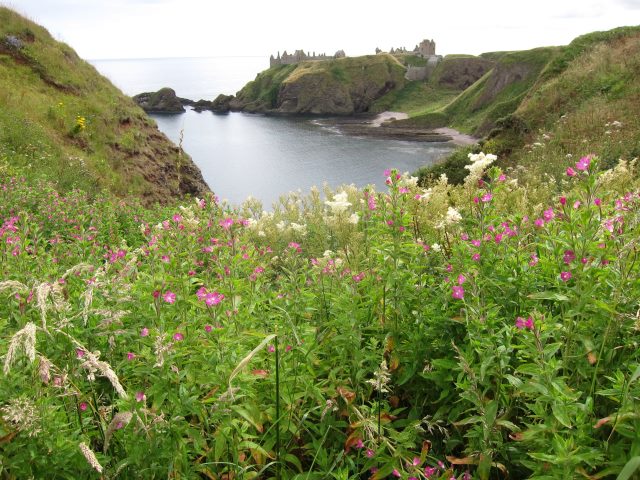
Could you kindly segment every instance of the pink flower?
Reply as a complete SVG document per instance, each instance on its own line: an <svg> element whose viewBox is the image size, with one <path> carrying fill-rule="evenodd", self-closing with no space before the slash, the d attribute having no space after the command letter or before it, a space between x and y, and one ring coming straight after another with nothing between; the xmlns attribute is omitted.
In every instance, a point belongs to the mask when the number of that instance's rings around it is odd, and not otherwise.
<svg viewBox="0 0 640 480"><path fill-rule="evenodd" d="M146 396L143 391L139 391L135 393L135 398L137 402L143 402L145 399L146 401Z"/></svg>
<svg viewBox="0 0 640 480"><path fill-rule="evenodd" d="M460 286L453 286L452 290L452 297L456 299L463 299L464 297L464 288Z"/></svg>
<svg viewBox="0 0 640 480"><path fill-rule="evenodd" d="M170 261L170 260L169 256L165 255L164 254L161 258L161 261L165 263L169 263Z"/></svg>
<svg viewBox="0 0 640 480"><path fill-rule="evenodd" d="M528 317L525 321L525 319L521 317L517 317L516 320L515 324L518 329L523 330L521 329L526 329L533 330L534 326L534 323L532 317Z"/></svg>
<svg viewBox="0 0 640 480"><path fill-rule="evenodd" d="M481 201L484 203L490 202L491 201L493 197L492 192L491 194L490 192L485 194L481 197Z"/></svg>
<svg viewBox="0 0 640 480"><path fill-rule="evenodd" d="M543 217L546 223L552 220L555 216L554 212L552 207L551 207L543 212Z"/></svg>
<svg viewBox="0 0 640 480"><path fill-rule="evenodd" d="M179 223L182 219L181 215L177 214L174 214L172 218L174 222Z"/></svg>
<svg viewBox="0 0 640 480"><path fill-rule="evenodd" d="M128 352L127 355L127 360L130 361L134 359L135 359L136 355L132 352Z"/></svg>
<svg viewBox="0 0 640 480"><path fill-rule="evenodd" d="M141 337L145 337L149 335L149 329L145 327L141 329L140 334Z"/></svg>
<svg viewBox="0 0 640 480"><path fill-rule="evenodd" d="M576 174L575 170L571 167L568 167L566 170L566 175L570 177L574 177Z"/></svg>
<svg viewBox="0 0 640 480"><path fill-rule="evenodd" d="M539 259L535 253L534 253L530 255L531 261L529 262L529 266L533 267L537 265L539 261Z"/></svg>
<svg viewBox="0 0 640 480"><path fill-rule="evenodd" d="M160 291L158 290L154 290L152 294L153 296L153 298L158 298L160 295Z"/></svg>
<svg viewBox="0 0 640 480"><path fill-rule="evenodd" d="M224 295L218 292L210 292L205 295L204 299L205 303L207 306L211 306L219 304L225 297Z"/></svg>
<svg viewBox="0 0 640 480"><path fill-rule="evenodd" d="M481 245L481 241L479 240L472 240L471 242L473 246L478 247Z"/></svg>
<svg viewBox="0 0 640 480"><path fill-rule="evenodd" d="M176 297L175 293L171 292L172 291L167 291L163 296L164 301L170 304L171 304L175 303Z"/></svg>
<svg viewBox="0 0 640 480"><path fill-rule="evenodd" d="M420 465L421 461L419 457L414 457L412 461L412 465L415 466L416 466Z"/></svg>
<svg viewBox="0 0 640 480"><path fill-rule="evenodd" d="M561 280L566 282L572 278L572 276L571 272L567 271L563 271L560 275Z"/></svg>
<svg viewBox="0 0 640 480"><path fill-rule="evenodd" d="M424 473L425 477L429 478L433 475L437 473L437 468L428 466L426 466L424 470Z"/></svg>
<svg viewBox="0 0 640 480"><path fill-rule="evenodd" d="M581 205L581 202L578 200L577 199L574 203L573 207L574 209L578 209Z"/></svg>
<svg viewBox="0 0 640 480"><path fill-rule="evenodd" d="M273 345L269 345L268 348L268 352L273 353L275 352L275 346Z"/></svg>
<svg viewBox="0 0 640 480"><path fill-rule="evenodd" d="M567 201L566 197L562 196L559 200L561 205L565 206Z"/></svg>
<svg viewBox="0 0 640 480"><path fill-rule="evenodd" d="M601 200L601 199L597 197L597 198L594 199L594 204L597 206L601 206L602 201Z"/></svg>
<svg viewBox="0 0 640 480"><path fill-rule="evenodd" d="M370 458L374 457L375 454L373 450L369 449L367 449L366 454L367 457Z"/></svg>
<svg viewBox="0 0 640 480"><path fill-rule="evenodd" d="M205 325L204 328L205 332L210 333L212 330L212 326L210 325Z"/></svg>
<svg viewBox="0 0 640 480"><path fill-rule="evenodd" d="M354 448L361 449L364 447L364 443L363 443L362 439L358 439L356 444Z"/></svg>
<svg viewBox="0 0 640 480"><path fill-rule="evenodd" d="M477 262L478 261L480 260L480 254L476 253L472 255L472 260Z"/></svg>
<svg viewBox="0 0 640 480"><path fill-rule="evenodd" d="M182 341L184 338L183 334L178 332L176 332L173 336L173 340L176 341Z"/></svg>
<svg viewBox="0 0 640 480"><path fill-rule="evenodd" d="M585 156L580 159L576 164L576 168L581 171L585 171L589 168L591 160L591 156Z"/></svg>
<svg viewBox="0 0 640 480"><path fill-rule="evenodd" d="M79 405L79 409L82 411L86 411L88 407L88 404L85 402L81 402Z"/></svg>
<svg viewBox="0 0 640 480"><path fill-rule="evenodd" d="M534 221L534 225L539 228L543 227L544 223L544 220L542 218L538 218Z"/></svg>
<svg viewBox="0 0 640 480"><path fill-rule="evenodd" d="M232 218L228 217L219 221L219 225L224 229L227 230L232 226L234 222Z"/></svg>
<svg viewBox="0 0 640 480"><path fill-rule="evenodd" d="M465 276L462 274L460 274L457 279L458 285L463 285L466 280Z"/></svg>
<svg viewBox="0 0 640 480"><path fill-rule="evenodd" d="M563 261L564 263L568 265L576 258L575 253L571 250L567 250L564 252Z"/></svg>
<svg viewBox="0 0 640 480"><path fill-rule="evenodd" d="M499 178L498 176L498 181L502 182L506 180L506 175L504 174L500 174Z"/></svg>
<svg viewBox="0 0 640 480"><path fill-rule="evenodd" d="M85 353L84 350L80 349L76 349L76 352L77 358L81 358L84 357Z"/></svg>
<svg viewBox="0 0 640 480"><path fill-rule="evenodd" d="M401 476L401 475L397 469L395 469L392 471L392 475L398 478L402 477Z"/></svg>

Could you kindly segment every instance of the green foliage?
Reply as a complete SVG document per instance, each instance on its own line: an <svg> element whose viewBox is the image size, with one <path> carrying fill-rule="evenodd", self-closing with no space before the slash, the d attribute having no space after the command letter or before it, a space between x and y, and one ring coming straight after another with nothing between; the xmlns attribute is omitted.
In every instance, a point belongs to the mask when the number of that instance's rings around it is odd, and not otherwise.
<svg viewBox="0 0 640 480"><path fill-rule="evenodd" d="M637 465L640 382L637 307L640 289L636 242L640 230L636 163L624 163L602 174L595 156L564 163L577 171L563 184L551 180L523 185L517 169L507 175L481 153L465 159L464 184L456 187L440 178L421 188L413 177L387 171L388 192L350 187L303 197L293 193L268 214L255 201L236 208L217 204L213 197L184 206L149 209L104 197L92 199L78 190L61 196L50 183L3 177L0 200L0 349L5 371L0 377L0 438L3 476L11 478L43 477L53 471L61 478L104 476L125 478L186 477L385 479L388 475L421 478L576 478L632 475ZM81 443L94 453L95 460L82 454Z"/></svg>

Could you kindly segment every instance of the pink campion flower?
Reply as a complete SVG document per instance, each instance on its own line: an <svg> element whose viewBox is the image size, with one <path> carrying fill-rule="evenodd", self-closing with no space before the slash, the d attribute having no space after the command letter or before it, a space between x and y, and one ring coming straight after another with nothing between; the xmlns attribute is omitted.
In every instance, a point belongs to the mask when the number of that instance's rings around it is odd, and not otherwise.
<svg viewBox="0 0 640 480"><path fill-rule="evenodd" d="M289 248L294 250L299 253L301 252L301 248L299 243L295 242L290 242L288 246Z"/></svg>
<svg viewBox="0 0 640 480"><path fill-rule="evenodd" d="M494 238L495 243L500 244L503 238L503 234L499 233L497 233Z"/></svg>
<svg viewBox="0 0 640 480"><path fill-rule="evenodd" d="M577 258L576 257L575 253L571 250L566 250L564 253L563 258L563 262L568 265L573 261Z"/></svg>
<svg viewBox="0 0 640 480"><path fill-rule="evenodd" d="M452 272L453 268L454 267L450 264L449 263L446 267L446 271L448 272Z"/></svg>
<svg viewBox="0 0 640 480"><path fill-rule="evenodd" d="M560 204L564 206L565 205L566 205L567 200L565 196L561 196L559 200Z"/></svg>
<svg viewBox="0 0 640 480"><path fill-rule="evenodd" d="M179 223L181 220L182 222L182 216L178 214L174 214L172 218L174 222Z"/></svg>
<svg viewBox="0 0 640 480"><path fill-rule="evenodd" d="M599 198L597 196L594 200L594 204L597 206L601 206L602 202L603 201Z"/></svg>
<svg viewBox="0 0 640 480"><path fill-rule="evenodd" d="M393 469L392 474L394 476L398 478L402 477L401 476L400 472L396 469Z"/></svg>
<svg viewBox="0 0 640 480"><path fill-rule="evenodd" d="M488 192L481 197L481 201L484 203L487 203L491 201L493 197L492 193Z"/></svg>
<svg viewBox="0 0 640 480"><path fill-rule="evenodd" d="M127 356L127 360L130 361L134 359L135 359L136 355L132 352L128 352L126 356Z"/></svg>
<svg viewBox="0 0 640 480"><path fill-rule="evenodd" d="M438 465L441 469L445 469L445 466L443 462L439 460L437 463Z"/></svg>
<svg viewBox="0 0 640 480"><path fill-rule="evenodd" d="M152 294L154 299L160 298L159 297L161 292L158 290L154 290Z"/></svg>
<svg viewBox="0 0 640 480"><path fill-rule="evenodd" d="M502 182L506 180L506 175L503 173L499 175L498 180L498 181Z"/></svg>
<svg viewBox="0 0 640 480"><path fill-rule="evenodd" d="M540 228L544 226L544 220L541 218L537 218L534 222L535 227Z"/></svg>
<svg viewBox="0 0 640 480"><path fill-rule="evenodd" d="M469 237L468 234L464 233L463 232L460 236L461 240L466 241L470 238Z"/></svg>
<svg viewBox="0 0 640 480"><path fill-rule="evenodd" d="M457 279L458 285L463 285L465 283L466 279L464 275L462 274L460 274Z"/></svg>
<svg viewBox="0 0 640 480"><path fill-rule="evenodd" d="M479 197L478 198L477 196L473 198L473 200L474 204L478 204L480 200Z"/></svg>
<svg viewBox="0 0 640 480"><path fill-rule="evenodd" d="M290 352L292 350L292 346L290 345L286 345L285 350L285 352Z"/></svg>
<svg viewBox="0 0 640 480"><path fill-rule="evenodd" d="M86 411L88 407L88 404L85 402L81 402L79 405L79 409L82 411Z"/></svg>
<svg viewBox="0 0 640 480"><path fill-rule="evenodd" d="M572 177L576 176L576 172L575 171L572 167L568 167L566 170L566 175L570 177Z"/></svg>
<svg viewBox="0 0 640 480"><path fill-rule="evenodd" d="M143 402L145 399L146 401L146 396L143 391L139 391L135 393L135 398L137 402Z"/></svg>
<svg viewBox="0 0 640 480"><path fill-rule="evenodd" d="M370 458L374 457L375 454L373 450L369 449L367 449L366 454L367 457Z"/></svg>
<svg viewBox="0 0 640 480"><path fill-rule="evenodd" d="M478 261L480 260L480 254L476 253L472 255L472 260L477 262Z"/></svg>
<svg viewBox="0 0 640 480"><path fill-rule="evenodd" d="M368 195L367 201L368 205L368 209L372 211L375 210L376 210L377 205L376 204L375 197L372 195Z"/></svg>
<svg viewBox="0 0 640 480"><path fill-rule="evenodd" d="M141 337L147 337L149 334L149 329L146 327L145 327L141 329L140 334Z"/></svg>
<svg viewBox="0 0 640 480"><path fill-rule="evenodd" d="M528 317L527 319L521 318L523 317L517 317L516 320L515 325L519 330L526 329L533 330L534 326L534 323L532 317Z"/></svg>
<svg viewBox="0 0 640 480"><path fill-rule="evenodd" d="M481 240L472 240L471 242L473 246L478 247L481 245Z"/></svg>
<svg viewBox="0 0 640 480"><path fill-rule="evenodd" d="M270 353L274 353L275 351L275 346L273 345L269 345L268 348L268 352Z"/></svg>
<svg viewBox="0 0 640 480"><path fill-rule="evenodd" d="M412 461L412 466L419 466L421 462L421 461L419 457L414 457Z"/></svg>
<svg viewBox="0 0 640 480"><path fill-rule="evenodd" d="M206 294L204 300L206 305L209 306L218 305L225 297L224 295L216 291L217 292L211 292Z"/></svg>
<svg viewBox="0 0 640 480"><path fill-rule="evenodd" d="M529 263L529 266L533 267L537 265L539 261L539 260L538 256L534 253L530 255L530 257L531 259Z"/></svg>
<svg viewBox="0 0 640 480"><path fill-rule="evenodd" d="M364 444L362 440L363 439L358 439L356 443L355 448L360 449L364 448Z"/></svg>
<svg viewBox="0 0 640 480"><path fill-rule="evenodd" d="M84 350L80 349L76 349L76 352L77 358L81 358L84 357L85 353Z"/></svg>
<svg viewBox="0 0 640 480"><path fill-rule="evenodd" d="M437 473L437 468L428 466L425 466L424 473L424 474L426 478L430 478L432 476Z"/></svg>
<svg viewBox="0 0 640 480"><path fill-rule="evenodd" d="M581 202L578 200L576 200L573 205L574 210L575 209L577 209L581 206Z"/></svg>
<svg viewBox="0 0 640 480"><path fill-rule="evenodd" d="M161 257L161 261L165 263L169 263L170 261L170 260L169 256L165 255L164 255L162 256Z"/></svg>
<svg viewBox="0 0 640 480"><path fill-rule="evenodd" d="M461 286L453 286L452 289L452 297L455 299L463 299L464 297L464 288Z"/></svg>
<svg viewBox="0 0 640 480"><path fill-rule="evenodd" d="M176 341L182 341L184 339L184 335L182 333L178 332L176 332L173 336L173 340Z"/></svg>
<svg viewBox="0 0 640 480"><path fill-rule="evenodd" d="M234 222L232 218L230 217L228 217L219 221L219 224L223 229L228 230L232 226Z"/></svg>
<svg viewBox="0 0 640 480"><path fill-rule="evenodd" d="M554 212L552 207L551 207L543 212L543 217L545 221L546 222L550 222L555 216Z"/></svg>
<svg viewBox="0 0 640 480"><path fill-rule="evenodd" d="M204 326L204 328L205 332L210 333L212 330L212 326L207 324L207 325Z"/></svg>
<svg viewBox="0 0 640 480"><path fill-rule="evenodd" d="M589 156L585 156L580 159L576 164L576 169L580 170L581 171L585 171L589 168L591 161L591 157Z"/></svg>
<svg viewBox="0 0 640 480"><path fill-rule="evenodd" d="M560 277L562 281L566 282L572 278L572 276L571 272L567 271L563 271L562 273L561 271Z"/></svg>
<svg viewBox="0 0 640 480"><path fill-rule="evenodd" d="M164 293L163 297L164 301L170 304L171 304L175 303L176 297L175 293L171 292L172 291L168 291Z"/></svg>

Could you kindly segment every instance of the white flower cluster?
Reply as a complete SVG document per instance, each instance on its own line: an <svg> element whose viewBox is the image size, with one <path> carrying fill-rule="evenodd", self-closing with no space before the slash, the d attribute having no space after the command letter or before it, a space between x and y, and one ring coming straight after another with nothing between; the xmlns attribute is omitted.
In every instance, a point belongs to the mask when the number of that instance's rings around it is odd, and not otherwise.
<svg viewBox="0 0 640 480"><path fill-rule="evenodd" d="M452 207L448 207L447 212L442 221L437 224L435 228L442 229L448 226L454 225L458 223L462 220L462 216L456 209Z"/></svg>
<svg viewBox="0 0 640 480"><path fill-rule="evenodd" d="M348 200L348 196L347 192L343 191L341 193L335 194L332 201L327 200L324 203L331 208L332 213L337 214L341 213L347 210L352 204Z"/></svg>
<svg viewBox="0 0 640 480"><path fill-rule="evenodd" d="M18 430L25 433L30 437L36 437L41 430L41 420L35 404L29 398L16 398L9 400L7 404L0 409L0 415L4 420Z"/></svg>
<svg viewBox="0 0 640 480"><path fill-rule="evenodd" d="M492 154L485 154L482 151L478 154L469 153L468 157L472 163L470 165L466 165L464 168L469 170L469 175L465 179L465 184L469 185L474 183L481 179L486 168L497 159L497 156Z"/></svg>
<svg viewBox="0 0 640 480"><path fill-rule="evenodd" d="M406 172L404 173L403 173L401 178L399 182L399 186L406 187L416 187L418 182L418 177L412 176L407 172Z"/></svg>

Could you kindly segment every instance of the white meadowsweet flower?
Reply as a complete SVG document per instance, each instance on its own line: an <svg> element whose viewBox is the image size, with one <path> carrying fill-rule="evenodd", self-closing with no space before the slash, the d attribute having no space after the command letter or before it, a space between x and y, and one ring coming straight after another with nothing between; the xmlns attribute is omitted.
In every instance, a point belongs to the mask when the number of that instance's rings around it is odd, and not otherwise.
<svg viewBox="0 0 640 480"><path fill-rule="evenodd" d="M292 222L290 225L291 229L296 232L304 236L305 235L307 234L307 226L304 224L300 224Z"/></svg>
<svg viewBox="0 0 640 480"><path fill-rule="evenodd" d="M341 193L335 194L332 201L328 200L324 202L327 206L329 206L333 213L339 213L343 212L352 205L348 200L348 196L347 192L343 191Z"/></svg>
<svg viewBox="0 0 640 480"><path fill-rule="evenodd" d="M447 213L445 219L445 221L447 225L452 225L457 223L461 221L462 220L462 216L460 214L456 209L452 207L448 207Z"/></svg>
<svg viewBox="0 0 640 480"><path fill-rule="evenodd" d="M463 167L470 171L469 175L465 179L465 184L469 184L474 183L482 177L486 168L497 159L497 156L492 154L487 154L485 155L482 151L478 154L473 154L471 153L467 156L472 163Z"/></svg>
<svg viewBox="0 0 640 480"><path fill-rule="evenodd" d="M432 194L432 189L430 188L422 191L424 192L420 195L419 196L419 200L422 201L428 201Z"/></svg>
<svg viewBox="0 0 640 480"><path fill-rule="evenodd" d="M359 220L359 216L358 213L354 213L349 217L348 222L355 225L358 224Z"/></svg>
<svg viewBox="0 0 640 480"><path fill-rule="evenodd" d="M441 250L441 246L437 243L435 243L431 245L431 249L435 252L440 252Z"/></svg>
<svg viewBox="0 0 640 480"><path fill-rule="evenodd" d="M276 228L281 231L283 231L286 227L286 223L283 221L281 221L276 224Z"/></svg>

